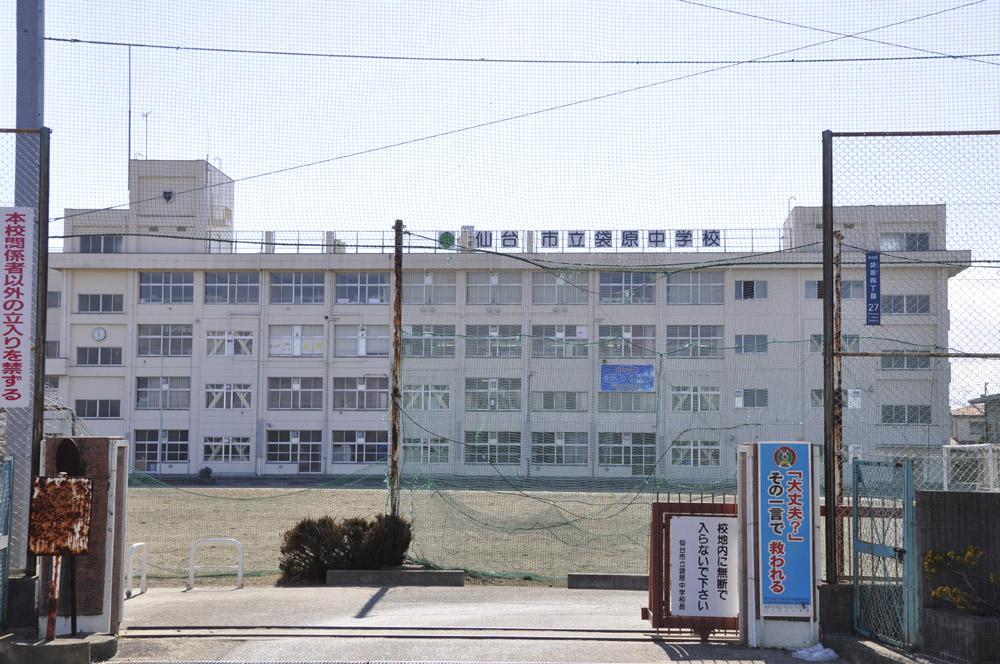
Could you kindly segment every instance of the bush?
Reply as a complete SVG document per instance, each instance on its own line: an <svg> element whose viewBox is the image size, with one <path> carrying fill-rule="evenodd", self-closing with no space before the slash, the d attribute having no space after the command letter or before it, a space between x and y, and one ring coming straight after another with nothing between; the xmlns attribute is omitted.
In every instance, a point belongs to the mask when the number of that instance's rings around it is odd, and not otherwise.
<svg viewBox="0 0 1000 664"><path fill-rule="evenodd" d="M328 516L317 519L305 518L284 534L279 567L282 572L282 582L323 583L327 570L376 569L401 565L412 538L411 525L404 519L387 515L378 515L373 522L359 517L336 520Z"/></svg>
<svg viewBox="0 0 1000 664"><path fill-rule="evenodd" d="M212 469L206 466L198 471L198 477L204 479L210 479L212 476Z"/></svg>

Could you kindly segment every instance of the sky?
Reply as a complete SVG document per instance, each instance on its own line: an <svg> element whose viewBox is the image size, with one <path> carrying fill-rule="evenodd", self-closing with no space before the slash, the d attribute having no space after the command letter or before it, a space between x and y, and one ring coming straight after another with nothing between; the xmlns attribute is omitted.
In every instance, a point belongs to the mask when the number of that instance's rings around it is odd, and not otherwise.
<svg viewBox="0 0 1000 664"><path fill-rule="evenodd" d="M207 159L238 182L234 217L237 230L390 230L395 218L417 231L475 226L484 229L702 228L754 229L779 227L790 206L821 204L821 131L974 130L1000 128L1000 57L944 58L940 55L1000 54L1000 0L823 1L729 0L469 2L465 0L406 2L176 1L48 0L46 10L46 124L52 128L52 215L58 219L64 208L97 208L127 204L127 158ZM948 164L948 181L934 190L913 185L897 203L945 202L978 206L949 240L951 247L983 249L978 231L996 221L996 193L995 152ZM0 92L15 97L15 39L0 40ZM903 168L889 151L865 166L873 179L895 180ZM980 310L952 330L960 340L994 324ZM966 277L996 293L993 271L973 270ZM0 14L1 34L14 35L14 2ZM0 126L14 126L14 104L0 108ZM919 172L936 169L928 160Z"/></svg>

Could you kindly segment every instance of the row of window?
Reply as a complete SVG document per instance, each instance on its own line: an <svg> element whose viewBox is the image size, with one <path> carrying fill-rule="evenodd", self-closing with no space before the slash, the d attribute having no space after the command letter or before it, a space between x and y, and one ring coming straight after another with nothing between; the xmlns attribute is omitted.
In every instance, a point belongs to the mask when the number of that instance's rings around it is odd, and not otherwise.
<svg viewBox="0 0 1000 664"><path fill-rule="evenodd" d="M265 462L272 464L297 464L299 472L322 472L322 430L267 430L266 435ZM159 463L187 463L190 459L188 431L179 429L139 429L134 432L134 465L137 470L156 472ZM656 469L656 442L654 433L600 432L598 436L598 464L604 466L629 465L645 474ZM590 448L588 432L531 432L529 463L540 465L585 465L589 464ZM467 464L520 464L522 454L521 431L466 431L460 459ZM387 431L332 430L331 435L331 463L378 463L388 461L389 444ZM217 463L249 463L251 459L251 441L247 436L205 436L203 440L202 461ZM720 466L720 441L710 440L673 441L670 446L670 463L675 466ZM404 437L402 449L404 463L450 463L452 441L439 437Z"/></svg>
<svg viewBox="0 0 1000 664"><path fill-rule="evenodd" d="M694 271L666 274L666 303L698 305L724 304L725 273L721 271ZM656 304L657 272L612 271L599 273L597 295L600 304ZM522 273L517 271L483 272L466 272L465 303L471 305L522 304ZM587 305L591 291L588 274L583 272L552 273L532 272L531 299L533 304ZM205 272L204 298L205 304L258 304L260 300L260 276L256 271ZM270 304L323 304L325 299L325 272L270 272L269 299ZM452 271L404 272L402 299L404 304L433 305L454 305L457 297L456 273ZM194 296L194 272L139 272L139 303L191 304ZM335 277L335 303L340 304L387 304L389 300L389 272L336 272ZM77 304L79 313L118 313L124 311L122 294L79 294ZM883 295L884 313L929 313L929 295ZM768 280L735 280L733 296L735 300L768 299ZM841 299L863 299L866 294L862 280L843 280L841 288ZM822 299L823 280L806 280L805 298ZM48 307L61 307L61 292L48 291Z"/></svg>
<svg viewBox="0 0 1000 664"><path fill-rule="evenodd" d="M587 358L590 354L589 328L585 325L535 325L531 327L530 352L532 358ZM597 349L599 358L645 358L657 356L656 325L599 325ZM717 325L667 325L664 351L669 358L723 358L724 327ZM465 330L465 358L522 358L523 342L520 325L466 325ZM193 354L193 326L189 324L138 324L137 329L137 356L187 357ZM271 325L269 329L269 355L275 357L323 357L326 351L326 333L323 325ZM333 355L339 357L384 357L390 355L391 343L388 325L335 325ZM452 325L410 325L403 329L403 356L413 358L448 358L456 355L456 327ZM209 330L204 333L206 356L252 356L254 352L254 332L250 330ZM122 348L110 346L82 346L76 348L76 364L82 366L122 365ZM732 348L737 355L766 355L772 342L766 334L736 334ZM882 369L924 369L930 367L930 357L882 356ZM842 335L842 350L856 352L860 349L860 336ZM59 357L59 341L47 341L46 357ZM822 335L810 335L810 352L822 351Z"/></svg>
<svg viewBox="0 0 1000 664"><path fill-rule="evenodd" d="M513 412L522 410L521 378L466 378L465 383L465 411L470 412L482 411ZM332 410L385 411L389 405L388 378L375 376L333 378ZM269 377L268 381L267 410L323 410L323 377ZM191 382L189 377L137 377L136 382L136 410L189 410L191 406ZM713 386L675 386L670 387L670 410L674 412L721 412L721 389ZM406 384L402 390L402 407L407 410L452 410L451 386L435 384ZM531 412L586 412L589 408L589 393L569 391L530 391L528 405ZM209 409L251 409L253 386L247 383L205 384L204 408ZM598 412L656 412L657 394L652 392L598 392ZM892 406L882 406L882 424L930 424L930 406ZM113 419L121 417L120 400L76 400L76 414L82 418ZM760 409L769 407L769 390L765 388L740 388L733 391L733 404L736 409ZM862 393L861 389L848 389L842 395L842 404L849 409L862 408ZM811 389L810 406L816 408L823 406L823 389Z"/></svg>

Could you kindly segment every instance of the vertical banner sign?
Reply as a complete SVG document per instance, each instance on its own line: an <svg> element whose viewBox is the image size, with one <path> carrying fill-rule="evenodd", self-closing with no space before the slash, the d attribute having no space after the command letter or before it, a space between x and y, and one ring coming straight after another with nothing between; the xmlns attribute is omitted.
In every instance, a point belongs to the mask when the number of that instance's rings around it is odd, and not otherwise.
<svg viewBox="0 0 1000 664"><path fill-rule="evenodd" d="M866 265L865 271L866 293L866 325L880 325L881 313L880 268L880 252L867 252L865 261Z"/></svg>
<svg viewBox="0 0 1000 664"><path fill-rule="evenodd" d="M2 376L0 407L6 408L29 407L32 403L32 386L27 379L32 350L31 325L34 317L32 293L35 264L35 257L32 250L35 227L35 215L34 208L16 208L0 208L0 218L3 224L3 263L2 320L0 331L3 353L0 369Z"/></svg>
<svg viewBox="0 0 1000 664"><path fill-rule="evenodd" d="M738 617L738 593L737 560L738 550L737 517L694 516L678 516L670 516L670 615L675 616L718 617Z"/></svg>
<svg viewBox="0 0 1000 664"><path fill-rule="evenodd" d="M760 443L758 453L759 548L761 598L760 615L764 617L810 617L813 612L813 562L811 463L810 445L806 443Z"/></svg>

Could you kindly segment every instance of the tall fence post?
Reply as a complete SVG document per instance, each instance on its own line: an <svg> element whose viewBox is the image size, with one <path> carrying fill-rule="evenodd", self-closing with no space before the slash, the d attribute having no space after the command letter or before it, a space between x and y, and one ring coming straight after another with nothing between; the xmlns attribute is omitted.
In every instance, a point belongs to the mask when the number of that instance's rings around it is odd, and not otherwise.
<svg viewBox="0 0 1000 664"><path fill-rule="evenodd" d="M826 506L825 531L826 582L832 584L838 581L836 529L836 453L834 441L835 435L835 412L834 321L834 304L833 227L833 184L832 131L827 130L822 133L823 146L822 175L823 207L822 211L823 311L824 435L824 501Z"/></svg>
<svg viewBox="0 0 1000 664"><path fill-rule="evenodd" d="M402 353L402 337L401 330L402 308L402 272L403 226L402 220L396 220L394 227L394 279L393 302L392 347L391 382L391 427L390 440L391 444L390 467L390 512L392 516L399 516L400 472L399 474L401 401L400 368Z"/></svg>

